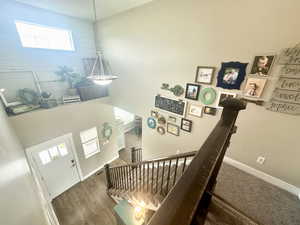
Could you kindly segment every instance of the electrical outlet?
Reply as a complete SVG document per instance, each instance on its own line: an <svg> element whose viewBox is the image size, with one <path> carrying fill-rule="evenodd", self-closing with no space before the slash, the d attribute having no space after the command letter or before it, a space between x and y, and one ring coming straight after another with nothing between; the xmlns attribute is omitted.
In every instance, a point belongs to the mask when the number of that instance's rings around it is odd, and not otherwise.
<svg viewBox="0 0 300 225"><path fill-rule="evenodd" d="M262 165L262 163L263 165L265 161L265 157L261 156L259 156L256 161L257 163Z"/></svg>

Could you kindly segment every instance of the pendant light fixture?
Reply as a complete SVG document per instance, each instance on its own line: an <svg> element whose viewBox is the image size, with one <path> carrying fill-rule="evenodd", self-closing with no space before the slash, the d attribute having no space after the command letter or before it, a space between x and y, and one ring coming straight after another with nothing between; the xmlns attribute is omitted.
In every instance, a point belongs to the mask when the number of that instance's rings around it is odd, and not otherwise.
<svg viewBox="0 0 300 225"><path fill-rule="evenodd" d="M91 73L87 78L93 81L95 84L100 85L106 85L110 84L113 80L117 79L118 77L113 75L108 71L108 67L105 68L105 64L103 58L102 59L102 55L98 50L97 52L97 56L91 71ZM96 25L97 20L96 7L96 0L93 1L94 16L95 22L95 27Z"/></svg>

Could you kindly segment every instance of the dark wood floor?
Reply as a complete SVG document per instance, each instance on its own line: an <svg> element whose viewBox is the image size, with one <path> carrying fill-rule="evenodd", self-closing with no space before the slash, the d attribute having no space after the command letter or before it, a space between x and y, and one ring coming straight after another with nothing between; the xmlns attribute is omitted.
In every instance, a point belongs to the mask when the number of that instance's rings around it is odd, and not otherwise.
<svg viewBox="0 0 300 225"><path fill-rule="evenodd" d="M106 194L106 184L105 175L103 171L102 173L92 176L83 182L77 184L70 189L59 196L53 200L53 206L59 221L61 225L116 225L117 223L115 217L113 213L113 208L115 205L114 201ZM113 162L113 165L117 165L124 164L123 160L117 160Z"/></svg>

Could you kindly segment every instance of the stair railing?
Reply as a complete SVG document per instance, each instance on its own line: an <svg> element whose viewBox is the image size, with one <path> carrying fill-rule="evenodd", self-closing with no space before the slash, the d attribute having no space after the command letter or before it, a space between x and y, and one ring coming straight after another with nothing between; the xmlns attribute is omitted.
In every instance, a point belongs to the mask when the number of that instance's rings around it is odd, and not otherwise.
<svg viewBox="0 0 300 225"><path fill-rule="evenodd" d="M238 115L239 111L246 108L246 102L236 99L227 99L222 102L223 110L221 118L192 161L189 166L176 184L168 194L161 206L152 217L148 225L172 225L176 224L185 225L204 225L212 194L216 183L216 179L226 151L229 146L232 134L236 132L235 122Z"/></svg>
<svg viewBox="0 0 300 225"><path fill-rule="evenodd" d="M131 150L131 163L135 163L143 161L142 160L142 148L138 148L132 147Z"/></svg>
<svg viewBox="0 0 300 225"><path fill-rule="evenodd" d="M111 167L107 164L105 168L107 184L107 188L110 189L112 188L120 190L126 190L142 192L146 193L166 195L169 191L175 184L178 179L184 172L188 164L196 154L197 152L195 151L193 152L184 153L162 158L134 163L129 164L121 166ZM174 168L171 170L172 166Z"/></svg>

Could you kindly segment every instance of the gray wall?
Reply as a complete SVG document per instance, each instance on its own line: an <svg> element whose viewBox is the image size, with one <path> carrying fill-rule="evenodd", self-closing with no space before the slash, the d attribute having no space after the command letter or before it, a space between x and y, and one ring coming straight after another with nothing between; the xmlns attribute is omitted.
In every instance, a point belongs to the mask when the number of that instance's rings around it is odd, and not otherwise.
<svg viewBox="0 0 300 225"><path fill-rule="evenodd" d="M188 82L193 82L195 78L196 66L215 66L220 67L221 62L232 61L251 62L255 55L260 54L278 52L282 49L294 45L300 41L299 18L300 2L296 0L255 0L251 1L213 0L208 1L190 0L156 0L146 5L112 17L99 23L97 27L98 44L103 50L115 73L120 75L119 79L112 84L112 102L118 106L145 118L150 115L150 110L154 108L154 98L157 93L167 94L159 89L162 83L179 84L184 85ZM268 111L261 107L249 104L247 110L240 115L237 123L239 127L238 133L234 136L227 156L292 184L300 187L299 138L299 131L300 117L291 116ZM168 135L161 136L154 130L148 129L144 123L143 138L143 146L146 158L168 155L179 150L183 152L199 149L219 118L206 116L201 119L189 117L195 123L191 134L182 132L180 137ZM256 158L261 155L267 157L264 165L256 164Z"/></svg>
<svg viewBox="0 0 300 225"><path fill-rule="evenodd" d="M84 176L85 176L97 169L109 161L118 156L117 139L116 141L117 132L113 110L113 106L107 104L109 99L108 98L104 98L95 100L67 105L60 106L52 109L36 111L8 118L15 129L20 140L24 147L27 148L63 135L71 132L73 135L74 142L82 171ZM101 147L101 152L87 159L85 159L80 139L80 132L94 127L98 127L98 135L101 143L101 129L104 122L109 122L113 128L113 134L109 143Z"/></svg>
<svg viewBox="0 0 300 225"><path fill-rule="evenodd" d="M0 224L7 225L47 225L37 194L33 191L35 190L32 177L25 156L24 151L13 129L9 123L8 119L2 105L0 105L0 183L0 210L1 214L0 219Z"/></svg>
<svg viewBox="0 0 300 225"><path fill-rule="evenodd" d="M42 90L52 92L54 97L59 98L65 93L67 87L67 83L55 82L48 82L59 79L54 73L60 65L65 65L73 68L79 72L83 72L82 57L95 57L95 47L93 23L91 21L87 21L58 14L42 9L36 8L9 0L1 0L0 28L0 71L25 70L32 70L36 72L41 82ZM56 27L71 30L73 35L75 50L74 52L27 48L22 47L14 22L15 20L19 20L43 25ZM30 77L30 73L4 73L0 72L0 88L8 88L18 89L28 87L32 87L32 78L29 82Z"/></svg>

